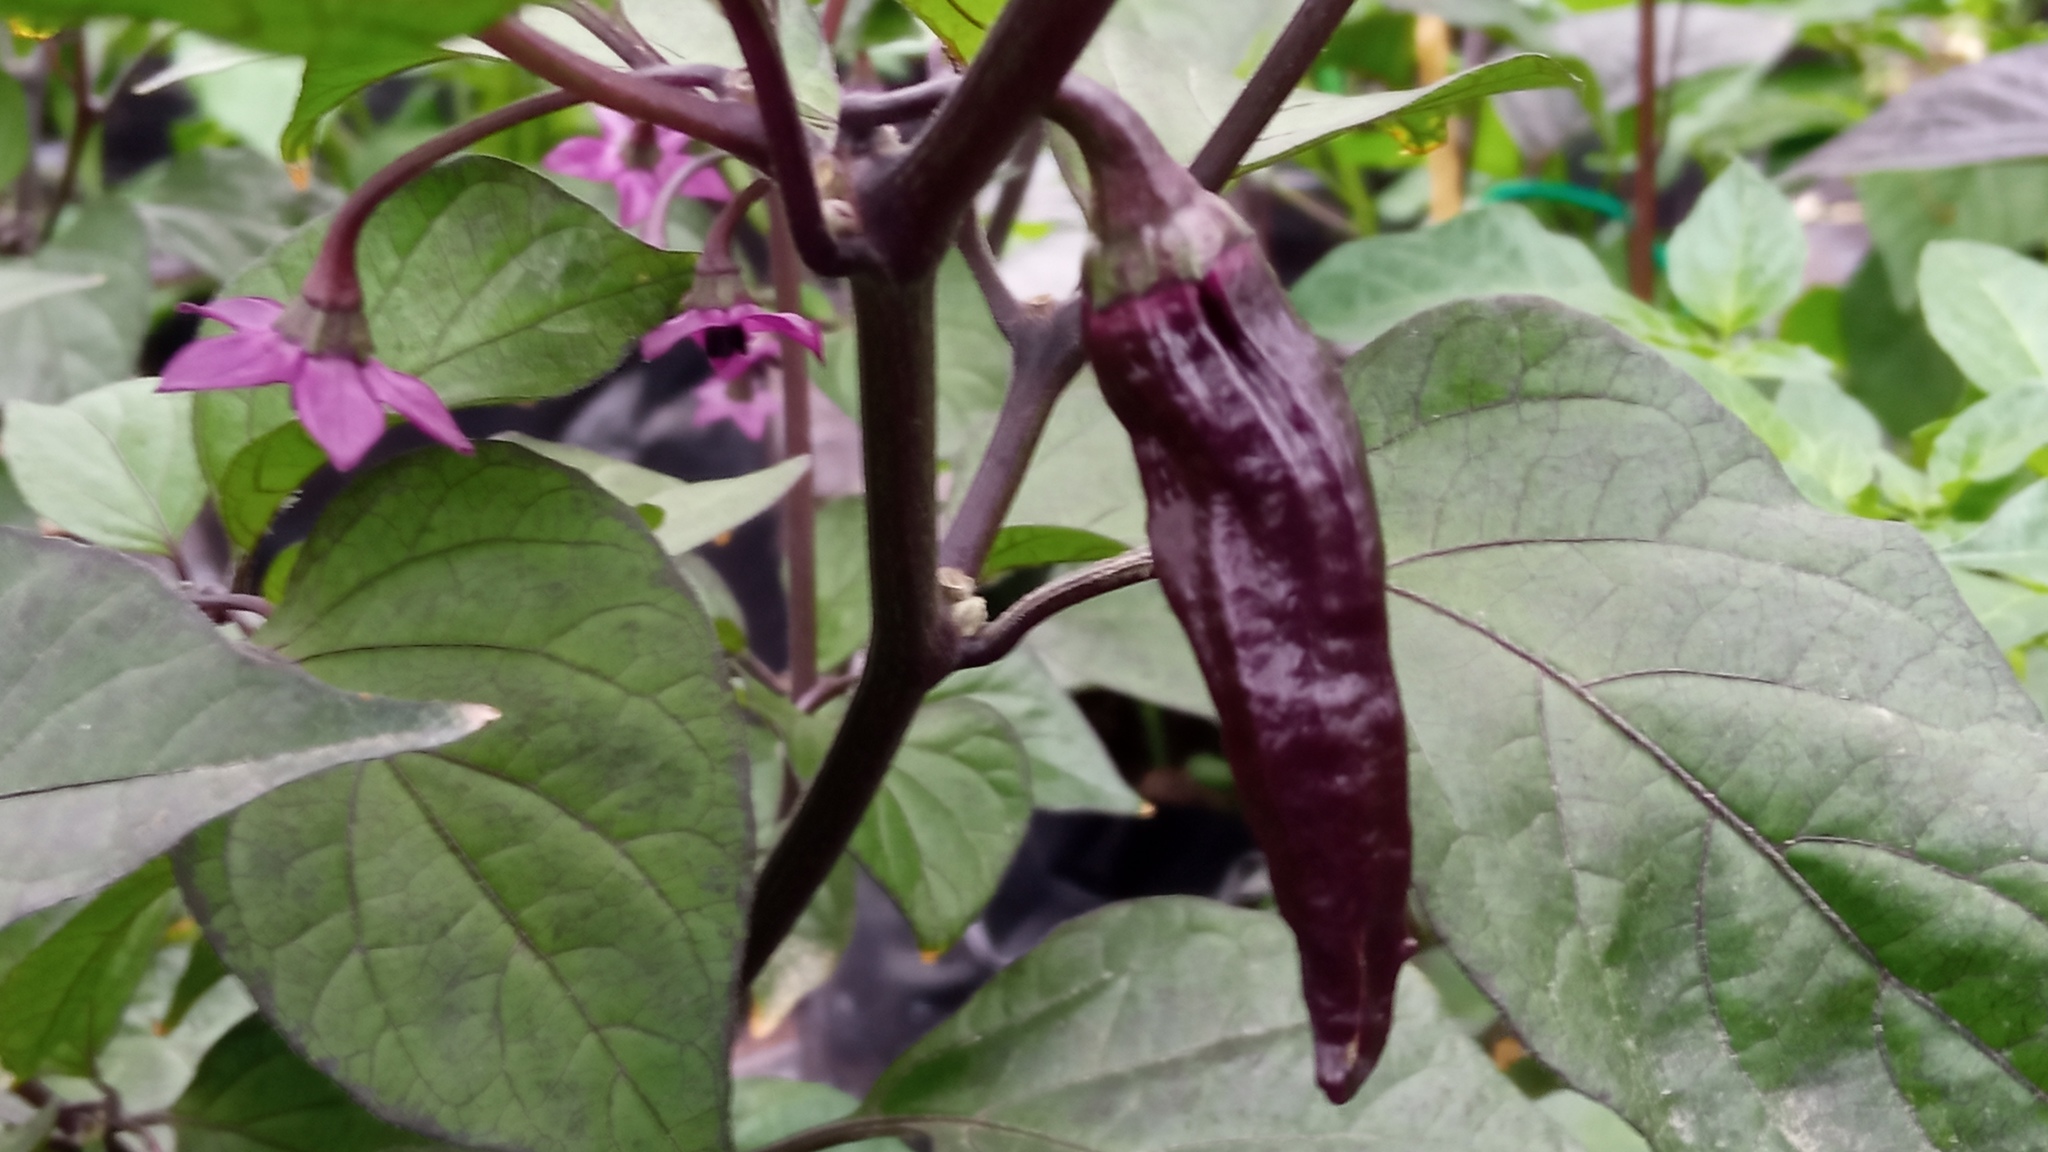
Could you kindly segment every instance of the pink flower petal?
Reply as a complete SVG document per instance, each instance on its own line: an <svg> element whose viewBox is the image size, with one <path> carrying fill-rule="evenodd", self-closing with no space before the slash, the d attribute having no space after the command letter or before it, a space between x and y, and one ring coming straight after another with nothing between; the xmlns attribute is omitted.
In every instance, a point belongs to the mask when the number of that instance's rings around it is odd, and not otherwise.
<svg viewBox="0 0 2048 1152"><path fill-rule="evenodd" d="M686 179L681 189L683 195L697 199L715 202L725 202L731 199L731 191L726 181L716 168L708 166Z"/></svg>
<svg viewBox="0 0 2048 1152"><path fill-rule="evenodd" d="M749 439L758 441L765 435L769 421L781 411L781 401L778 393L771 388L757 387L747 400L735 400L726 387L707 386L697 390L693 426L708 427L722 420L730 420Z"/></svg>
<svg viewBox="0 0 2048 1152"><path fill-rule="evenodd" d="M628 228L636 226L646 218L652 208L658 189L653 172L625 167L611 179L619 198L619 224Z"/></svg>
<svg viewBox="0 0 2048 1152"><path fill-rule="evenodd" d="M238 331L249 329L270 329L285 310L284 305L275 300L261 297L240 297L216 300L204 305L180 304L178 310L183 313L202 316L230 326Z"/></svg>
<svg viewBox="0 0 2048 1152"><path fill-rule="evenodd" d="M423 381L390 368L380 362L373 360L363 365L363 376L372 397L396 411L432 438L458 451L466 453L473 451L472 446L439 396Z"/></svg>
<svg viewBox="0 0 2048 1152"><path fill-rule="evenodd" d="M797 314L773 312L757 312L740 321L742 329L770 333L791 338L822 360L822 330L820 325Z"/></svg>
<svg viewBox="0 0 2048 1152"><path fill-rule="evenodd" d="M563 175L595 181L610 181L624 170L624 162L617 149L606 141L595 137L576 137L563 142L550 151L543 160L543 167Z"/></svg>
<svg viewBox="0 0 2048 1152"><path fill-rule="evenodd" d="M385 422L382 406L372 394L364 374L364 366L342 357L308 357L293 384L293 404L308 435L326 451L337 470L348 471L356 467L384 434Z"/></svg>
<svg viewBox="0 0 2048 1152"><path fill-rule="evenodd" d="M706 329L728 325L730 321L726 317L726 311L721 309L694 309L669 319L642 338L641 352L644 359L653 360L667 353L683 340L694 336Z"/></svg>
<svg viewBox="0 0 2048 1152"><path fill-rule="evenodd" d="M655 126L655 148L666 158L678 157L690 143L692 138L679 131L661 126Z"/></svg>
<svg viewBox="0 0 2048 1152"><path fill-rule="evenodd" d="M258 330L199 340L185 346L166 363L158 391L170 392L248 387L288 382L296 376L305 357L302 350L272 331Z"/></svg>

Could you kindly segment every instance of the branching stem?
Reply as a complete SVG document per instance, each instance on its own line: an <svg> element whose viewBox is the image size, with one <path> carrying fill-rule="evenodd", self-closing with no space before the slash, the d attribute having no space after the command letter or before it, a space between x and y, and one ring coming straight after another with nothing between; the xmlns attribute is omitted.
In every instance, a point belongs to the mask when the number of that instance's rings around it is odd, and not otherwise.
<svg viewBox="0 0 2048 1152"><path fill-rule="evenodd" d="M963 646L958 662L958 668L973 668L993 663L1008 654L1031 629L1053 616L1087 600L1152 579L1154 575L1153 553L1148 549L1141 549L1101 562L1044 585L1023 597Z"/></svg>

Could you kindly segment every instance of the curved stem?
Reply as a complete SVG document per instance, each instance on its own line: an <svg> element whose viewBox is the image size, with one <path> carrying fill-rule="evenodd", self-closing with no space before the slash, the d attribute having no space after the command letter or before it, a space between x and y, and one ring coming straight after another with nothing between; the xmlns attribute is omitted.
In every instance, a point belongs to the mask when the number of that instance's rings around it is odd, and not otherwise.
<svg viewBox="0 0 2048 1152"><path fill-rule="evenodd" d="M737 40L752 80L770 163L768 169L776 179L794 242L806 263L820 275L844 275L852 264L825 224L813 165L809 131L804 126L781 48L759 0L719 0Z"/></svg>
<svg viewBox="0 0 2048 1152"><path fill-rule="evenodd" d="M1189 168L1201 185L1214 190L1226 183L1277 111L1294 90L1351 9L1352 0L1305 0Z"/></svg>
<svg viewBox="0 0 2048 1152"><path fill-rule="evenodd" d="M922 118L935 110L960 86L961 77L949 74L904 87L880 92L850 92L843 97L840 118L841 132L855 134L865 133L881 126Z"/></svg>
<svg viewBox="0 0 2048 1152"><path fill-rule="evenodd" d="M630 67L639 68L662 64L663 58L659 52L633 29L619 18L599 7L590 0L574 0L567 7L568 14Z"/></svg>
<svg viewBox="0 0 2048 1152"><path fill-rule="evenodd" d="M1038 588L1021 599L964 645L956 667L964 669L983 666L1002 659L1035 627L1060 612L1091 599L1154 578L1153 552L1147 547L1095 564Z"/></svg>
<svg viewBox="0 0 2048 1152"><path fill-rule="evenodd" d="M783 548L788 575L788 666L791 697L801 697L810 691L818 678L816 587L816 552L814 472L808 468L785 495L782 516ZM808 352L797 340L780 336L784 425L783 449L785 457L808 456L812 451ZM770 256L777 311L800 314L802 307L803 266L788 224L787 213L779 196L771 201Z"/></svg>
<svg viewBox="0 0 2048 1152"><path fill-rule="evenodd" d="M962 219L956 243L990 309L997 326L1014 346L1018 338L1018 327L1024 318L1024 309L1003 280L988 239L972 215Z"/></svg>
<svg viewBox="0 0 2048 1152"><path fill-rule="evenodd" d="M738 267L731 254L734 235L752 207L774 186L773 181L765 178L755 181L740 191L720 210L707 233L697 267L697 278L720 274L737 274Z"/></svg>
<svg viewBox="0 0 2048 1152"><path fill-rule="evenodd" d="M65 154L65 159L49 214L44 223L42 240L45 244L53 237L65 206L75 191L86 151L101 120L102 110L92 93L91 79L87 72L87 51L82 33L74 30L63 34L56 42L59 46L55 58L59 69L64 72L72 88L74 121ZM63 65L63 47L66 43L73 49L73 59L70 67Z"/></svg>
<svg viewBox="0 0 2048 1152"><path fill-rule="evenodd" d="M698 157L675 173L659 187L652 201L647 219L641 225L640 238L648 244L665 248L669 208L674 198L696 175L730 158L726 153L714 151Z"/></svg>
<svg viewBox="0 0 2048 1152"><path fill-rule="evenodd" d="M715 101L659 83L649 74L626 74L609 69L545 37L515 17L507 17L478 34L478 39L517 65L566 90L640 120L677 130L728 152L756 167L766 167L768 148L757 109L735 101Z"/></svg>

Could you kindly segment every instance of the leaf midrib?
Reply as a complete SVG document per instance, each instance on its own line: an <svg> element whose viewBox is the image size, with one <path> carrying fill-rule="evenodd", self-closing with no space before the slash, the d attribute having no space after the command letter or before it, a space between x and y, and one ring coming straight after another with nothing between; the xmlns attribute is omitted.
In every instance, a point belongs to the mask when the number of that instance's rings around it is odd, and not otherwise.
<svg viewBox="0 0 2048 1152"><path fill-rule="evenodd" d="M2048 1091L2021 1073L2003 1053L1993 1048L1924 993L1893 974L1771 841L1733 811L1723 800L1652 739L1587 688L1533 652L1486 625L1410 589L1389 585L1388 591L1465 628L1529 665L1540 675L1556 683L1630 742L1647 754L1717 819L1757 852L1872 969L1945 1024L1973 1048L2041 1102L2048 1103Z"/></svg>

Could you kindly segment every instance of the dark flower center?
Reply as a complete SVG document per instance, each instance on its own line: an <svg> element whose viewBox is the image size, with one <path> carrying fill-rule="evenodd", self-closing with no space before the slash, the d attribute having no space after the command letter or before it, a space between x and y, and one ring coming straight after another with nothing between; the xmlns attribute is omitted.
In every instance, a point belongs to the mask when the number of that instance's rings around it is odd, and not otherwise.
<svg viewBox="0 0 2048 1152"><path fill-rule="evenodd" d="M627 165L638 170L651 171L657 169L663 158L653 126L644 122L636 125L624 151Z"/></svg>
<svg viewBox="0 0 2048 1152"><path fill-rule="evenodd" d="M741 355L746 350L747 336L743 329L736 324L705 329L702 335L704 352L714 360Z"/></svg>

